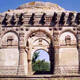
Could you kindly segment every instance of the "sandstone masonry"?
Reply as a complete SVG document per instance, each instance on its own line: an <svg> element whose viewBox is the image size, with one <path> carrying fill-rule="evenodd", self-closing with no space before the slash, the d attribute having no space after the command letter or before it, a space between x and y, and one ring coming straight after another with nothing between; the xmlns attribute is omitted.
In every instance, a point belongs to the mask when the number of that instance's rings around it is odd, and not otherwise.
<svg viewBox="0 0 80 80"><path fill-rule="evenodd" d="M43 2L32 2L21 6L15 10L10 10L6 12L0 14L0 75L31 75L33 74L32 69L32 57L33 53L37 50L42 49L48 52L49 54L51 70L49 71L53 74L79 74L80 68L80 13L71 11L67 11L55 4Z"/></svg>

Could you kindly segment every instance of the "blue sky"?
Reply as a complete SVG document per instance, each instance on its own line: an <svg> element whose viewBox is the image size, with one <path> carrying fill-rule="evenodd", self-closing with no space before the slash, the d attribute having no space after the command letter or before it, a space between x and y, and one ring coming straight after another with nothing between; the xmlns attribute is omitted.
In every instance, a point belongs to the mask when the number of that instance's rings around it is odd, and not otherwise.
<svg viewBox="0 0 80 80"><path fill-rule="evenodd" d="M49 55L46 51L42 50L39 50L35 52L40 52L39 55L38 59L36 60L45 60L46 62L50 62Z"/></svg>
<svg viewBox="0 0 80 80"><path fill-rule="evenodd" d="M68 10L76 11L80 12L80 0L1 0L0 3L0 12L2 12L6 11L10 9L15 9L20 5L28 2L35 1L39 1L50 2L55 3Z"/></svg>

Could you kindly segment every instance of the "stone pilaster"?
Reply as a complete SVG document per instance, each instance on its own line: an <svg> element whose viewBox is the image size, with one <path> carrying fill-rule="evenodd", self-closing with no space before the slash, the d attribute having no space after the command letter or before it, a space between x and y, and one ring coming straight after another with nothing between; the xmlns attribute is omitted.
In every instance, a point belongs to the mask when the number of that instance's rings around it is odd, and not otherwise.
<svg viewBox="0 0 80 80"><path fill-rule="evenodd" d="M23 59L24 49L20 49L19 60L19 64L18 71L18 75L25 75L24 70L24 63Z"/></svg>
<svg viewBox="0 0 80 80"><path fill-rule="evenodd" d="M54 42L53 40L54 48L54 58L55 62L54 69L54 74L60 73L59 72L59 38L58 40L59 33L58 32L54 32L53 36Z"/></svg>
<svg viewBox="0 0 80 80"><path fill-rule="evenodd" d="M31 75L32 73L32 62L30 50L29 50L27 55L28 67L28 74Z"/></svg>
<svg viewBox="0 0 80 80"><path fill-rule="evenodd" d="M20 44L19 49L19 53L20 51L19 56L19 68L18 75L25 75L24 70L24 62L23 57L24 59L23 55L25 51L24 42L24 33L19 33L20 40L19 43Z"/></svg>
<svg viewBox="0 0 80 80"><path fill-rule="evenodd" d="M55 46L55 58L54 56L55 60L55 65L54 70L54 74L56 74L60 73L59 66L59 46Z"/></svg>

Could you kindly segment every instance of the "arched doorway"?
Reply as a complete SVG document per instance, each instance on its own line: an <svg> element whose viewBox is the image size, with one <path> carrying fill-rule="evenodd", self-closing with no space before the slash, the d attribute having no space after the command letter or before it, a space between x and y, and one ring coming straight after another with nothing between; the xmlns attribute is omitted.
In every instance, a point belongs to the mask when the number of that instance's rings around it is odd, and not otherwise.
<svg viewBox="0 0 80 80"><path fill-rule="evenodd" d="M44 50L40 49L40 50L35 51L32 58L32 70L34 73L32 74L49 74L50 72L50 54L48 53Z"/></svg>
<svg viewBox="0 0 80 80"><path fill-rule="evenodd" d="M50 61L50 65L51 69L50 67L50 73L53 73L54 69L54 51L52 39L50 35L51 34L49 34L42 30L37 30L39 31L35 31L30 34L27 41L28 55L28 61L27 59L28 63L28 73L29 71L31 75L32 73L32 69L31 71L32 67L32 61L33 53L36 51L41 49L46 51L49 55Z"/></svg>

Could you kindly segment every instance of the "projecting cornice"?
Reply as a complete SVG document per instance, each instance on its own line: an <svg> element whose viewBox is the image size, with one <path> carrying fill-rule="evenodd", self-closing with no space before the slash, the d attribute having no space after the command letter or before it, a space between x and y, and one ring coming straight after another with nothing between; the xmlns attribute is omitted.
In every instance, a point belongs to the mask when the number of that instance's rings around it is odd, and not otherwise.
<svg viewBox="0 0 80 80"><path fill-rule="evenodd" d="M0 24L3 26L23 26L21 25L26 26L76 26L80 25L80 13L75 12L71 11L68 11L55 4L47 2L32 2L22 5L15 10L9 10L6 12L0 14Z"/></svg>
<svg viewBox="0 0 80 80"><path fill-rule="evenodd" d="M1 25L6 26L23 26L21 25L28 26L76 26L80 25L80 13L75 13L71 12L67 13L63 12L59 13L54 12L53 15L48 15L45 13L40 14L42 15L38 15L34 13L30 14L32 15L25 14L27 13L23 14L24 13L9 15L10 14L5 14L5 16L0 15L0 19L2 19L0 21Z"/></svg>

